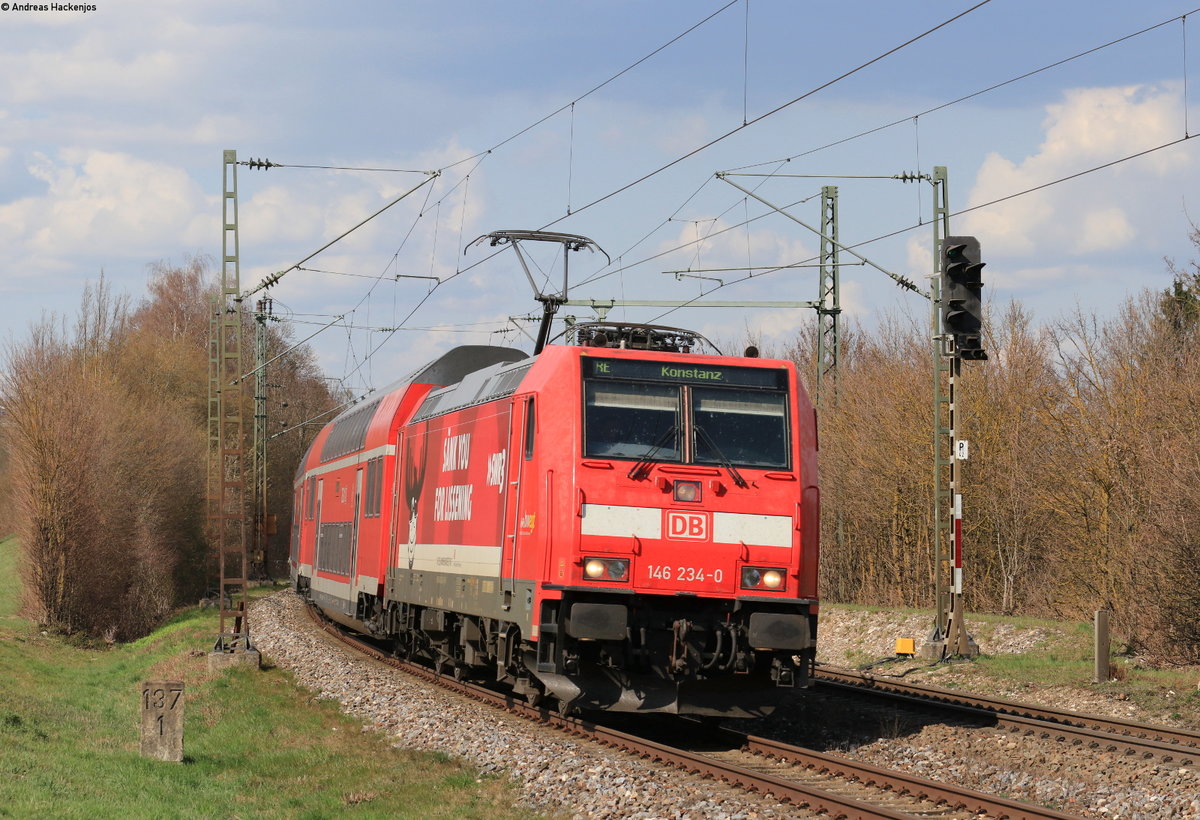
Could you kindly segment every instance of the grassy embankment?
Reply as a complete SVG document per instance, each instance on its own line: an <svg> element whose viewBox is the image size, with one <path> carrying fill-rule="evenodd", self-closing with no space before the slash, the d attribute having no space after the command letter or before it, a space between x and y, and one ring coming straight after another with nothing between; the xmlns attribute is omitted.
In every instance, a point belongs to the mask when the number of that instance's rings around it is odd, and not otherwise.
<svg viewBox="0 0 1200 820"><path fill-rule="evenodd" d="M1200 730L1200 666L1153 667L1128 654L1114 636L1111 660L1114 679L1100 684L1092 683L1094 671L1094 641L1092 623L1071 623L1022 617L969 613L967 619L969 631L982 647L987 648L998 630L1025 632L1039 636L1026 652L985 654L968 663L943 664L914 676L914 680L949 688L990 690L998 686L1019 691L1058 686L1073 687L1128 702L1147 720L1171 719ZM921 625L933 622L932 612L912 610L882 610L872 607L835 605L850 611L879 613L880 617L898 619L919 615ZM860 651L842 660L852 665L876 659ZM826 611L836 606L826 604Z"/></svg>
<svg viewBox="0 0 1200 820"><path fill-rule="evenodd" d="M361 724L295 686L287 673L269 666L262 671L233 670L216 676L207 672L207 652L218 629L216 615L196 609L183 611L151 636L128 646L85 646L42 631L20 617L13 541L0 542L0 817L258 817L521 818L530 814L513 807L514 792L505 782L477 775L447 757L393 749L379 733L361 731ZM151 679L184 680L186 688L184 764L144 760L139 754L139 683Z"/></svg>

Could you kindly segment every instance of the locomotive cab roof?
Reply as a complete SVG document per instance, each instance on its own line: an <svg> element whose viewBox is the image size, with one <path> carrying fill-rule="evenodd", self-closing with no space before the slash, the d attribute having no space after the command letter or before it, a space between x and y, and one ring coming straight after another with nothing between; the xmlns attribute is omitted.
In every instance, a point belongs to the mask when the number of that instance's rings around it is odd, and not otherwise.
<svg viewBox="0 0 1200 820"><path fill-rule="evenodd" d="M697 348L708 347L713 353L720 354L720 350L710 341L698 332L668 326L634 323L591 322L573 324L555 338L565 338L567 343L588 347L605 347L676 353L687 353L700 352Z"/></svg>

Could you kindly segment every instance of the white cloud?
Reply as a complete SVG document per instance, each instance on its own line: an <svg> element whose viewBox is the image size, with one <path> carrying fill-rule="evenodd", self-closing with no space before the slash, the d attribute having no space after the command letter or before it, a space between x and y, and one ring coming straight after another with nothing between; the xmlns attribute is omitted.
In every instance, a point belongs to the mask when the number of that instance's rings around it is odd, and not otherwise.
<svg viewBox="0 0 1200 820"><path fill-rule="evenodd" d="M1095 251L1114 250L1130 243L1133 239L1136 231L1125 211L1115 206L1081 215L1081 229L1075 247L1077 253L1086 253Z"/></svg>
<svg viewBox="0 0 1200 820"><path fill-rule="evenodd" d="M1183 121L1179 88L1169 85L1078 89L1065 92L1063 103L1047 106L1043 140L1036 153L1016 161L996 153L989 154L981 166L968 201L973 206L996 200L1178 139ZM1112 185L1113 178L1170 178L1191 168L1193 164L1185 151L1160 151L1143 158L964 215L964 233L987 236L989 247L1013 254L1029 254L1047 246L1065 247L1077 254L1108 252L1131 246L1147 226L1139 226L1140 208L1135 185Z"/></svg>
<svg viewBox="0 0 1200 820"><path fill-rule="evenodd" d="M147 259L179 252L210 227L218 237L217 219L199 215L215 214L217 199L205 196L199 185L182 170L165 164L139 159L128 154L67 149L54 158L38 153L27 167L28 174L45 184L45 192L0 205L0 236L16 258L36 259L42 256L65 257L93 256L98 264L105 254L144 254Z"/></svg>
<svg viewBox="0 0 1200 820"><path fill-rule="evenodd" d="M858 281L842 279L839 284L841 308L843 317L861 318L866 316L871 312L871 308L868 304L865 296L863 284Z"/></svg>
<svg viewBox="0 0 1200 820"><path fill-rule="evenodd" d="M0 94L14 104L42 104L55 99L103 98L111 103L118 99L143 99L160 94L178 80L181 69L181 58L178 52L141 48L122 51L108 38L95 34L81 37L68 48L17 50L6 49L6 54L0 57Z"/></svg>
<svg viewBox="0 0 1200 820"><path fill-rule="evenodd" d="M252 249L246 258L254 260L252 282L301 260L335 238L342 237L327 250L305 263L305 267L393 279L398 274L449 278L463 262L462 242L473 241L479 216L487 211L487 187L477 173L468 181L462 178L463 171L449 171L433 181L416 174L339 172L274 171L269 185L262 186L260 177L239 175L240 214L243 248ZM277 290L283 299L316 296L332 282L340 294L364 294L371 285L368 280L348 278L322 279L291 272ZM406 168L440 167L471 153L453 140L440 147L406 161ZM346 164L361 167L396 167L395 157L351 160ZM350 230L375 215L360 227Z"/></svg>
<svg viewBox="0 0 1200 820"><path fill-rule="evenodd" d="M923 290L928 290L928 277L933 271L934 260L930 241L927 235L922 234L921 236L912 235L906 241L905 249L908 272L901 274L907 276L917 287Z"/></svg>
<svg viewBox="0 0 1200 820"><path fill-rule="evenodd" d="M986 285L1000 290L1017 291L1024 291L1032 289L1039 289L1062 284L1078 278L1091 278L1097 281L1102 274L1087 266L1076 266L1056 265L1058 266L1000 267L995 270L988 269L985 274Z"/></svg>

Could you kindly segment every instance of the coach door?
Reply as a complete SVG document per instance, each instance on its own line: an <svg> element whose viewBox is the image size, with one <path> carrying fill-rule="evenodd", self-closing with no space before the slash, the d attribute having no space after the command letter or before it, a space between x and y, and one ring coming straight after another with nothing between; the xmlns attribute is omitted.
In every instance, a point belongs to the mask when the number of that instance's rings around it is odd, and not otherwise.
<svg viewBox="0 0 1200 820"><path fill-rule="evenodd" d="M299 544L300 540L302 515L304 511L303 504L304 483L294 490L291 536L289 544L289 565L294 568L298 566L299 562L300 549Z"/></svg>
<svg viewBox="0 0 1200 820"><path fill-rule="evenodd" d="M317 479L316 486L315 502L316 506L315 511L315 538L313 558L314 568L314 576L316 571L320 569L324 557L321 553L322 545L322 512L323 490L323 479Z"/></svg>
<svg viewBox="0 0 1200 820"><path fill-rule="evenodd" d="M354 506L353 514L348 574L352 591L357 588L357 550L360 528L361 503L363 484L363 470L360 466L356 471Z"/></svg>

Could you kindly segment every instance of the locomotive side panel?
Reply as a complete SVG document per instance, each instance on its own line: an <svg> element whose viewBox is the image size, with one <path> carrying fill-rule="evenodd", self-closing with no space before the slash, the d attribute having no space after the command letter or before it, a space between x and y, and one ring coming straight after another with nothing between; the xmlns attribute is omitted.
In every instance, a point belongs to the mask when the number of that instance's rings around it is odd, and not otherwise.
<svg viewBox="0 0 1200 820"><path fill-rule="evenodd" d="M802 487L797 517L800 536L801 568L798 580L798 595L818 601L820 529L820 496L818 470L818 445L816 412L805 390L798 386L796 392L797 412L796 440L795 446L799 462L799 476ZM810 609L815 614L819 608L815 602Z"/></svg>
<svg viewBox="0 0 1200 820"><path fill-rule="evenodd" d="M514 516L511 499L513 401L504 400L471 407L405 427L399 458L399 499L395 557L388 575L387 600L485 617L511 618L511 601L518 596L512 585L503 583L506 542L510 543Z"/></svg>

